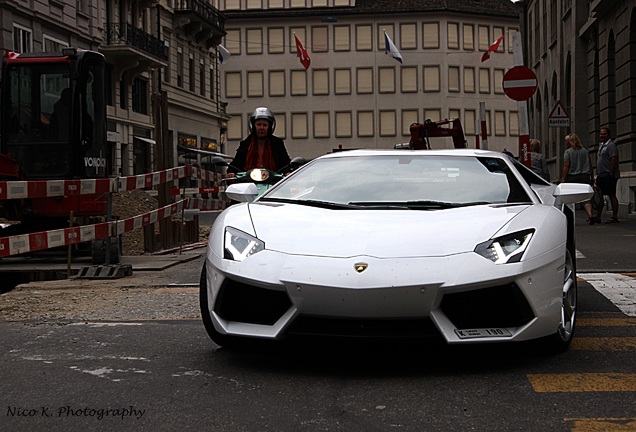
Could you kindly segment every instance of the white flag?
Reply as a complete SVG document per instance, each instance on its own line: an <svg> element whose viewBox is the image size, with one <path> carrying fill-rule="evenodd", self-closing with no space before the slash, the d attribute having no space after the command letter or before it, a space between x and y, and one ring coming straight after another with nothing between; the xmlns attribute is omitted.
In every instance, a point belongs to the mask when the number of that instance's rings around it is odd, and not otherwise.
<svg viewBox="0 0 636 432"><path fill-rule="evenodd" d="M393 58L401 64L403 63L403 60L401 55L396 47L392 41L389 37L386 32L384 32L385 40L385 53L389 55L389 56Z"/></svg>
<svg viewBox="0 0 636 432"><path fill-rule="evenodd" d="M231 56L228 50L223 46L219 44L217 47L218 49L218 56L221 64L226 64Z"/></svg>

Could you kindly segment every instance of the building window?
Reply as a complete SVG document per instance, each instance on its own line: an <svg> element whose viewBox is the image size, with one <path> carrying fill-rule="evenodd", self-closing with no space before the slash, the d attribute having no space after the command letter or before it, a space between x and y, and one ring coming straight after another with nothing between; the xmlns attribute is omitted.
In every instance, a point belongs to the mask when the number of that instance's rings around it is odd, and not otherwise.
<svg viewBox="0 0 636 432"><path fill-rule="evenodd" d="M270 0L268 1L269 5L269 8L284 8L284 0Z"/></svg>
<svg viewBox="0 0 636 432"><path fill-rule="evenodd" d="M378 51L385 51L385 38L384 34L386 33L393 42L397 43L394 32L394 24L378 24Z"/></svg>
<svg viewBox="0 0 636 432"><path fill-rule="evenodd" d="M380 132L380 136L396 136L396 112L392 110L380 110L379 114Z"/></svg>
<svg viewBox="0 0 636 432"><path fill-rule="evenodd" d="M199 78L200 86L200 94L201 96L205 96L206 71L204 59L200 59L200 80Z"/></svg>
<svg viewBox="0 0 636 432"><path fill-rule="evenodd" d="M459 119L461 115L461 113L460 109L449 109L449 119Z"/></svg>
<svg viewBox="0 0 636 432"><path fill-rule="evenodd" d="M464 112L464 123L463 125L465 133L471 135L476 135L476 111L467 109Z"/></svg>
<svg viewBox="0 0 636 432"><path fill-rule="evenodd" d="M258 28L259 29L247 29L246 34L246 38L247 42L246 51L247 54L263 54L263 40L262 29Z"/></svg>
<svg viewBox="0 0 636 432"><path fill-rule="evenodd" d="M165 47L166 53L168 59L168 63L163 69L163 81L166 83L170 83L171 77L171 67L172 63L171 58L172 60L171 52L169 44L166 43Z"/></svg>
<svg viewBox="0 0 636 432"><path fill-rule="evenodd" d="M448 49L459 49L459 25L456 23L448 23L447 27Z"/></svg>
<svg viewBox="0 0 636 432"><path fill-rule="evenodd" d="M350 34L350 26L334 26L334 51L351 51Z"/></svg>
<svg viewBox="0 0 636 432"><path fill-rule="evenodd" d="M314 7L327 7L328 5L328 1L326 0L312 0L311 4L313 8Z"/></svg>
<svg viewBox="0 0 636 432"><path fill-rule="evenodd" d="M179 47L177 50L177 86L183 88L184 63L184 58L182 48Z"/></svg>
<svg viewBox="0 0 636 432"><path fill-rule="evenodd" d="M463 24L463 50L473 51L475 49L474 38L474 26L470 24Z"/></svg>
<svg viewBox="0 0 636 432"><path fill-rule="evenodd" d="M291 73L291 95L296 96L300 95L302 96L307 95L307 74L305 70L292 70Z"/></svg>
<svg viewBox="0 0 636 432"><path fill-rule="evenodd" d="M439 109L425 109L424 112L424 117L426 120L430 120L435 122L441 120L441 110Z"/></svg>
<svg viewBox="0 0 636 432"><path fill-rule="evenodd" d="M274 97L285 96L285 71L269 71L269 95Z"/></svg>
<svg viewBox="0 0 636 432"><path fill-rule="evenodd" d="M391 67L379 67L379 83L378 87L379 89L379 93L395 93L395 68Z"/></svg>
<svg viewBox="0 0 636 432"><path fill-rule="evenodd" d="M268 53L274 54L283 53L285 52L284 37L284 28L268 28Z"/></svg>
<svg viewBox="0 0 636 432"><path fill-rule="evenodd" d="M119 95L119 102L120 108L125 110L128 109L128 79L127 74L128 73L124 72L120 80L119 89L120 90Z"/></svg>
<svg viewBox="0 0 636 432"><path fill-rule="evenodd" d="M246 9L262 9L262 0L246 0Z"/></svg>
<svg viewBox="0 0 636 432"><path fill-rule="evenodd" d="M406 23L400 25L400 49L417 49L417 25L414 23Z"/></svg>
<svg viewBox="0 0 636 432"><path fill-rule="evenodd" d="M505 136L506 134L506 115L505 111L495 111L495 135L498 136Z"/></svg>
<svg viewBox="0 0 636 432"><path fill-rule="evenodd" d="M440 47L439 40L439 23L424 23L422 29L423 27L423 48L428 49L436 49Z"/></svg>
<svg viewBox="0 0 636 432"><path fill-rule="evenodd" d="M132 111L138 113L148 115L148 82L145 78L135 77L132 84Z"/></svg>
<svg viewBox="0 0 636 432"><path fill-rule="evenodd" d="M328 69L314 69L312 72L313 90L312 88L313 95L329 95L329 73Z"/></svg>
<svg viewBox="0 0 636 432"><path fill-rule="evenodd" d="M227 98L235 98L242 97L242 87L241 72L227 72L225 75L225 90Z"/></svg>
<svg viewBox="0 0 636 432"><path fill-rule="evenodd" d="M509 122L510 136L519 136L519 119L518 112L516 111L511 111L509 114Z"/></svg>
<svg viewBox="0 0 636 432"><path fill-rule="evenodd" d="M44 51L47 52L58 52L62 51L62 48L67 47L68 47L68 43L50 37L45 35L44 38Z"/></svg>
<svg viewBox="0 0 636 432"><path fill-rule="evenodd" d="M374 113L371 111L357 111L357 137L374 137Z"/></svg>
<svg viewBox="0 0 636 432"><path fill-rule="evenodd" d="M247 93L248 97L262 97L264 93L263 88L263 79L264 79L262 71L251 71L247 73Z"/></svg>
<svg viewBox="0 0 636 432"><path fill-rule="evenodd" d="M334 90L335 94L351 94L351 73L350 69L334 69Z"/></svg>
<svg viewBox="0 0 636 432"><path fill-rule="evenodd" d="M355 29L356 33L356 50L361 51L369 51L373 49L372 44L372 25L362 24L364 25L356 25Z"/></svg>
<svg viewBox="0 0 636 432"><path fill-rule="evenodd" d="M459 66L449 66L448 73L448 92L460 92L460 70Z"/></svg>
<svg viewBox="0 0 636 432"><path fill-rule="evenodd" d="M306 7L306 0L290 0L290 7L293 8L302 8Z"/></svg>
<svg viewBox="0 0 636 432"><path fill-rule="evenodd" d="M307 138L308 134L307 113L291 113L292 126L292 138Z"/></svg>
<svg viewBox="0 0 636 432"><path fill-rule="evenodd" d="M287 136L286 133L287 128L286 127L286 115L284 112L280 113L274 113L276 120L277 124L276 131L276 136L281 137L279 138L284 138Z"/></svg>
<svg viewBox="0 0 636 432"><path fill-rule="evenodd" d="M356 90L358 94L373 94L373 68L356 68Z"/></svg>
<svg viewBox="0 0 636 432"><path fill-rule="evenodd" d="M400 68L401 76L401 93L418 93L418 82L417 78L418 74L418 70L416 66L408 66Z"/></svg>
<svg viewBox="0 0 636 432"><path fill-rule="evenodd" d="M239 0L225 0L225 9L228 10L236 10L234 9L240 10L241 8L241 1Z"/></svg>
<svg viewBox="0 0 636 432"><path fill-rule="evenodd" d="M189 60L189 89L192 93L193 92L195 91L195 63L194 56L190 53Z"/></svg>
<svg viewBox="0 0 636 432"><path fill-rule="evenodd" d="M32 31L22 26L14 25L13 32L13 48L15 52L22 53L32 52Z"/></svg>
<svg viewBox="0 0 636 432"><path fill-rule="evenodd" d="M490 70L486 68L480 68L479 71L479 93L488 94L490 93Z"/></svg>
<svg viewBox="0 0 636 432"><path fill-rule="evenodd" d="M241 114L230 114L230 119L227 124L227 135L228 139L239 140L243 138L243 133L242 129L243 125L242 116Z"/></svg>
<svg viewBox="0 0 636 432"><path fill-rule="evenodd" d="M440 92L440 71L439 66L424 66L424 92Z"/></svg>
<svg viewBox="0 0 636 432"><path fill-rule="evenodd" d="M225 43L224 47L233 55L241 55L241 34L240 29L230 29L225 31L227 32L225 39Z"/></svg>
<svg viewBox="0 0 636 432"><path fill-rule="evenodd" d="M215 71L212 65L210 65L209 72L209 81L210 95L210 99L216 100L216 76Z"/></svg>
<svg viewBox="0 0 636 432"><path fill-rule="evenodd" d="M414 123L419 123L418 114L418 110L402 110L402 129L401 136L410 136L410 125Z"/></svg>
<svg viewBox="0 0 636 432"><path fill-rule="evenodd" d="M503 35L504 35L504 29L501 27L493 27L493 37L492 41L489 42L489 47L491 43L497 40ZM500 44L497 50L497 52L505 52L505 43L501 43L503 44Z"/></svg>
<svg viewBox="0 0 636 432"><path fill-rule="evenodd" d="M352 116L351 112L335 112L336 130L336 137L341 138L348 138L352 136Z"/></svg>
<svg viewBox="0 0 636 432"><path fill-rule="evenodd" d="M479 50L482 51L486 51L490 46L492 42L490 38L490 36L489 27L480 25L479 27L478 25L478 30Z"/></svg>
<svg viewBox="0 0 636 432"><path fill-rule="evenodd" d="M497 94L504 94L503 87L503 82L504 70L502 69L495 69L494 72L494 93Z"/></svg>
<svg viewBox="0 0 636 432"><path fill-rule="evenodd" d="M475 93L475 68L473 67L464 67L464 92L469 93Z"/></svg>
<svg viewBox="0 0 636 432"><path fill-rule="evenodd" d="M307 50L308 46L306 42L306 31L305 27L290 27L289 32L290 30L290 34L289 41L290 39L289 48L289 52L296 54L297 52L295 38L296 36Z"/></svg>
<svg viewBox="0 0 636 432"><path fill-rule="evenodd" d="M507 45L509 54L514 52L513 43L514 33L518 32L518 29L514 28L510 28L508 31L508 34L506 38L508 39Z"/></svg>
<svg viewBox="0 0 636 432"><path fill-rule="evenodd" d="M328 28L325 26L316 26L311 28L312 34L312 42L311 46L312 52L328 52Z"/></svg>
<svg viewBox="0 0 636 432"><path fill-rule="evenodd" d="M313 114L313 134L314 138L330 138L329 112L317 112Z"/></svg>

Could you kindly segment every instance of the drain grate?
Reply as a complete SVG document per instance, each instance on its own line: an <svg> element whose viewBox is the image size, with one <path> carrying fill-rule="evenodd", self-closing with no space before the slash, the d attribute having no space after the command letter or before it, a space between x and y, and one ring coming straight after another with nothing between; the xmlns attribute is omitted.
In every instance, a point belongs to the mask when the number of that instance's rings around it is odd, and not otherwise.
<svg viewBox="0 0 636 432"><path fill-rule="evenodd" d="M87 267L82 267L75 278L80 279L116 279L132 275L132 265L128 264L118 264L114 265L98 265Z"/></svg>

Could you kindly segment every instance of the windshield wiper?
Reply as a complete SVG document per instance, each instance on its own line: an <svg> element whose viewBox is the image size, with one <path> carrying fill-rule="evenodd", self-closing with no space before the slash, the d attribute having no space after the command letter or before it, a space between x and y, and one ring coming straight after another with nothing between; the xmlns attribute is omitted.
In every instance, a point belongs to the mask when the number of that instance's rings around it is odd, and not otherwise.
<svg viewBox="0 0 636 432"><path fill-rule="evenodd" d="M457 203L438 201L422 200L420 201L392 202L385 202L381 201L377 202L350 202L351 205L378 208L419 209L445 209L479 205L486 205L491 203L483 201Z"/></svg>
<svg viewBox="0 0 636 432"><path fill-rule="evenodd" d="M294 199L276 198L264 197L259 199L260 202L277 202L309 206L322 208L333 209L347 209L351 210L357 208L346 204L338 203L326 201L314 200L300 200Z"/></svg>

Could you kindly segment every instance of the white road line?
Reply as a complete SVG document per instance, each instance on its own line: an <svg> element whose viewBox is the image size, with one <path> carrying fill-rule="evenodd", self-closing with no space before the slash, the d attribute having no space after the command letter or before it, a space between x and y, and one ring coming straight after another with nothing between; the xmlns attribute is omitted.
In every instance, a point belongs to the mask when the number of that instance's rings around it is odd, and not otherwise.
<svg viewBox="0 0 636 432"><path fill-rule="evenodd" d="M632 317L636 316L636 279L616 273L581 273L577 276L591 284L594 288L608 299L620 309L624 313Z"/></svg>

